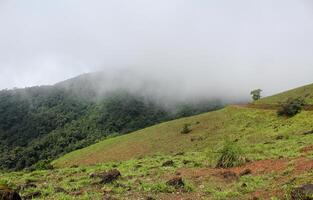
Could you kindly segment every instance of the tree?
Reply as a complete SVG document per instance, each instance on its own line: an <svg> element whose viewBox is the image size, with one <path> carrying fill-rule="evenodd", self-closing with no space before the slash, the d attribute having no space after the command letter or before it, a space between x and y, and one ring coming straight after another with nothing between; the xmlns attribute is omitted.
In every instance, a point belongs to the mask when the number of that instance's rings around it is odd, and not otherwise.
<svg viewBox="0 0 313 200"><path fill-rule="evenodd" d="M252 94L252 99L255 101L260 99L261 98L261 94L262 90L261 89L257 89L250 92L251 96Z"/></svg>

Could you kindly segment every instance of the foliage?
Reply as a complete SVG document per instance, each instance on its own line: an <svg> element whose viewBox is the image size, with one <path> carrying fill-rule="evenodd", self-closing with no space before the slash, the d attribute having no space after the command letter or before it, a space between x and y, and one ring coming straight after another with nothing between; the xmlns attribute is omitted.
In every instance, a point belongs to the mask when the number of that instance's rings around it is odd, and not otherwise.
<svg viewBox="0 0 313 200"><path fill-rule="evenodd" d="M136 94L132 94L126 91L113 91L105 95L98 98L94 97L95 93L87 86L79 87L79 81L75 86L75 90L59 86L48 86L9 90L0 91L0 169L9 169L18 170L29 167L42 160L50 160L69 152L88 146L113 134L124 134L168 120L180 117L179 110L174 113L153 101ZM203 108L193 107L198 112ZM211 109L217 109L213 105Z"/></svg>
<svg viewBox="0 0 313 200"><path fill-rule="evenodd" d="M252 95L252 99L255 101L260 99L261 98L261 94L262 90L261 89L257 89L252 91L251 90L250 95Z"/></svg>
<svg viewBox="0 0 313 200"><path fill-rule="evenodd" d="M221 168L227 168L239 166L245 163L245 158L243 155L243 153L240 147L234 143L229 141L226 141L224 145L222 150L221 150L220 154L216 167Z"/></svg>
<svg viewBox="0 0 313 200"><path fill-rule="evenodd" d="M279 116L284 116L291 117L297 114L302 110L305 103L304 99L300 97L296 98L290 98L285 102L281 104L279 110L278 109L277 113Z"/></svg>

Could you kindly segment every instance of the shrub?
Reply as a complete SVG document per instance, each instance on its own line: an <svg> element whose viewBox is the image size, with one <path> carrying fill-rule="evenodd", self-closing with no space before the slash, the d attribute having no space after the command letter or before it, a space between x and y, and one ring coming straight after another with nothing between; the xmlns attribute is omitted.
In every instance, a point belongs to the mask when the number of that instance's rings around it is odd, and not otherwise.
<svg viewBox="0 0 313 200"><path fill-rule="evenodd" d="M281 116L285 116L290 117L294 116L300 112L305 104L305 102L303 98L299 97L300 98L289 98L286 102L282 103L280 107L277 112L278 115Z"/></svg>
<svg viewBox="0 0 313 200"><path fill-rule="evenodd" d="M239 146L229 141L226 141L221 151L220 150L220 154L216 167L221 168L227 168L239 166L245 163L246 161L245 156L244 158L243 153Z"/></svg>
<svg viewBox="0 0 313 200"><path fill-rule="evenodd" d="M192 131L191 130L189 127L191 126L188 124L184 124L184 125L181 131L182 134L187 134Z"/></svg>
<svg viewBox="0 0 313 200"><path fill-rule="evenodd" d="M42 160L38 162L31 167L32 169L37 170L49 170L53 169L53 165L52 167L51 162L50 160Z"/></svg>

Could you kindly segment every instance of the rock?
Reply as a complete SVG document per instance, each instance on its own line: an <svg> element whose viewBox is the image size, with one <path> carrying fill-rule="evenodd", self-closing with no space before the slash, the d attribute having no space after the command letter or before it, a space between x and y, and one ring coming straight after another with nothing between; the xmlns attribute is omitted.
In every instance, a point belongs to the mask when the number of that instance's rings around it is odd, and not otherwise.
<svg viewBox="0 0 313 200"><path fill-rule="evenodd" d="M237 180L238 178L237 174L231 171L225 171L221 173L221 175L224 179L231 180Z"/></svg>
<svg viewBox="0 0 313 200"><path fill-rule="evenodd" d="M240 172L239 176L242 176L249 175L253 172L249 169L247 169L243 170L242 172Z"/></svg>
<svg viewBox="0 0 313 200"><path fill-rule="evenodd" d="M312 195L313 197L313 184L307 184L300 187L296 188L294 188L291 192L291 200L313 200Z"/></svg>
<svg viewBox="0 0 313 200"><path fill-rule="evenodd" d="M183 187L185 185L183 179L180 177L176 177L166 182L167 185L173 186L177 188Z"/></svg>
<svg viewBox="0 0 313 200"><path fill-rule="evenodd" d="M13 189L9 188L6 186L0 185L0 199L3 200L21 200L21 198L19 194L15 191Z"/></svg>
<svg viewBox="0 0 313 200"><path fill-rule="evenodd" d="M174 166L174 162L171 160L169 160L165 162L161 165L164 167L169 166Z"/></svg>
<svg viewBox="0 0 313 200"><path fill-rule="evenodd" d="M120 177L121 175L120 171L116 170L118 169L114 169L106 172L100 173L94 173L90 174L90 177L93 178L101 178L101 179L100 183L105 184L110 183L114 181Z"/></svg>

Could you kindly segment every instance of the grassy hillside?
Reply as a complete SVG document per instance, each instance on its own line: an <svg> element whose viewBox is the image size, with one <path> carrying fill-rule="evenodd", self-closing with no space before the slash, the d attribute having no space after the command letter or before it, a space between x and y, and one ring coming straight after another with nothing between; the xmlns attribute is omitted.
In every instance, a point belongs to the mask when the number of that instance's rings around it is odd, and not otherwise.
<svg viewBox="0 0 313 200"><path fill-rule="evenodd" d="M313 176L313 111L303 111L292 117L284 117L278 116L276 110L255 108L250 106L239 106L233 105L220 110L190 117L183 118L155 125L129 134L106 139L88 147L67 154L52 162L54 169L4 173L0 174L0 183L17 190L24 197L34 197L38 199L123 199L127 200L144 199L160 199L164 200L183 199L226 199L237 199L241 200L252 199L299 199L291 198L295 188L312 182ZM242 161L240 165L227 168L216 168L225 149L229 144L233 145L233 149L226 149L229 155L240 154L236 161ZM258 102L264 101L263 106L275 101L270 99L281 99L296 96L300 94L309 93L309 89L296 89ZM122 176L109 183L104 183L98 175L113 169L119 170ZM177 180L177 177L182 179L178 186L169 184L169 181ZM187 135L180 133L187 123L190 131ZM305 95L308 100L311 96Z"/></svg>
<svg viewBox="0 0 313 200"><path fill-rule="evenodd" d="M290 98L303 97L301 98L305 99L306 103L310 105L313 105L313 84L309 84L311 85L308 85L297 88L281 93L268 97L267 97L255 102L257 104L278 104L279 102L283 102Z"/></svg>
<svg viewBox="0 0 313 200"><path fill-rule="evenodd" d="M58 167L68 167L74 165L87 165L111 161L118 161L131 159L149 155L162 154L175 154L180 152L197 151L207 151L209 157L214 156L214 152L221 146L226 139L233 140L238 140L238 144L242 146L249 155L250 159L256 160L270 158L277 158L281 156L296 156L303 145L310 142L303 139L304 144L298 145L295 140L287 140L270 142L280 135L287 138L297 138L301 140L305 137L300 136L303 132L308 131L313 129L312 119L313 113L309 112L304 112L294 117L289 119L277 117L276 112L272 111L230 106L221 110L200 115L176 120L164 123L154 126L126 135L106 140L77 151L72 152L60 158L53 163ZM180 134L184 124L191 124L192 131L188 134ZM267 141L268 144L264 145Z"/></svg>
<svg viewBox="0 0 313 200"><path fill-rule="evenodd" d="M36 184L36 188L26 187L20 190L20 195L27 196L40 193L36 199L148 199L148 197L167 200L178 199L251 199L255 197L262 199L281 199L290 197L290 191L295 187L312 181L313 134L306 134L312 132L313 128L312 120L313 112L309 111L304 111L292 118L278 117L275 111L249 108L234 106L230 106L221 110L200 115L167 122L125 135L105 140L89 147L73 152L62 157L53 163L57 168L53 170L0 174L0 180L15 189L28 183ZM225 140L229 140L242 149L242 154L251 161L241 166L225 169L215 168L221 150L225 144ZM92 178L90 174L103 172L111 169L118 169L122 175L118 180L108 184L99 183L100 179ZM168 186L167 181L178 176L183 178L184 186L178 187ZM190 124L191 133L186 134L180 134L181 129L186 123ZM173 161L171 165L165 166L165 161ZM250 172L246 175L238 175L247 170Z"/></svg>

